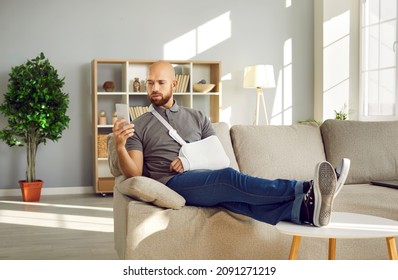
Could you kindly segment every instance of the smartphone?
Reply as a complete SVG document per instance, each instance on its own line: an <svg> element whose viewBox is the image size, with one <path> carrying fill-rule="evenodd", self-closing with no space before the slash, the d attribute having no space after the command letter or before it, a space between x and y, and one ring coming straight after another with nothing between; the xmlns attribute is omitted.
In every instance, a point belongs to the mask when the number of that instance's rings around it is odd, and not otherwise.
<svg viewBox="0 0 398 280"><path fill-rule="evenodd" d="M124 118L126 122L126 124L128 124L130 123L129 108L128 104L115 104L116 108L117 118L119 119Z"/></svg>

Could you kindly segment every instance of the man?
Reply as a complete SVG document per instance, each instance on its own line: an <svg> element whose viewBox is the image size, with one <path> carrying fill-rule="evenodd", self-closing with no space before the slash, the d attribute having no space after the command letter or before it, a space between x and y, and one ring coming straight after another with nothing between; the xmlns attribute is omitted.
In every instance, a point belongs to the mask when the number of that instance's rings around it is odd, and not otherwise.
<svg viewBox="0 0 398 280"><path fill-rule="evenodd" d="M315 169L315 177L310 181L282 180L269 180L246 175L231 168L216 170L184 171L182 163L178 156L180 145L170 137L167 129L152 113L148 112L133 121L133 124L124 125L124 120L117 121L113 127L116 149L118 154L120 169L127 178L142 175L153 178L163 183L184 197L187 205L204 206L220 206L237 213L246 215L258 220L274 225L280 221L287 220L299 224L311 224L315 226L324 226L329 223L334 199L347 177L350 162L346 159L340 171L338 182L334 168L327 162L320 162ZM173 98L173 91L177 85L174 69L170 63L163 61L158 61L150 66L147 79L147 89L148 97L154 108L178 133L187 142L194 142L215 134L210 122L206 116L199 111L179 106Z"/></svg>

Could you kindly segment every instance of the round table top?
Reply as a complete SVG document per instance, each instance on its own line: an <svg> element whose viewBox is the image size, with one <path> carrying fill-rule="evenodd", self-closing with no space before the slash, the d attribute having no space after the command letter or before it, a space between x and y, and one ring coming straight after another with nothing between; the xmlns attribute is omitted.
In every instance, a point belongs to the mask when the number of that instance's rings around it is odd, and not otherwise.
<svg viewBox="0 0 398 280"><path fill-rule="evenodd" d="M333 212L330 223L324 227L316 227L309 225L300 225L285 221L279 222L276 226L277 229L284 234L302 236L324 238L373 238L398 236L398 222L393 220L375 216L343 212Z"/></svg>

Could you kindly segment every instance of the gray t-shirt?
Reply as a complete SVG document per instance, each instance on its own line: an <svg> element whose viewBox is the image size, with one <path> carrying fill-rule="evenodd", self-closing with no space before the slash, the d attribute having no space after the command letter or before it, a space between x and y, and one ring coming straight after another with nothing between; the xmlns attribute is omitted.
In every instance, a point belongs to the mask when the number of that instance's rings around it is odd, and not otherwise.
<svg viewBox="0 0 398 280"><path fill-rule="evenodd" d="M148 112L133 120L135 127L135 132L133 136L127 139L126 146L127 151L134 150L139 150L143 152L144 162L143 175L155 179L164 184L178 173L170 171L170 164L178 155L181 146L168 134L168 130L152 113ZM154 106L154 108L178 133L187 143L194 142L208 137L215 134L212 126L208 118L200 111L180 106L175 102L173 106L169 109L165 109L161 107Z"/></svg>

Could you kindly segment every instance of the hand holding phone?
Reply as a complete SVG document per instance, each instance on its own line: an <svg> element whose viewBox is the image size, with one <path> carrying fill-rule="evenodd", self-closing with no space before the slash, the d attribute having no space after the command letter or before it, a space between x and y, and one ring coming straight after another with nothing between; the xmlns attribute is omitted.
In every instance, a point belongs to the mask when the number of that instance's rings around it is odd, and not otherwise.
<svg viewBox="0 0 398 280"><path fill-rule="evenodd" d="M119 119L124 118L126 122L126 124L129 124L130 122L129 112L129 108L128 104L116 104L116 108L117 118Z"/></svg>
<svg viewBox="0 0 398 280"><path fill-rule="evenodd" d="M130 124L129 104L116 104L116 110L117 120L112 130L115 134L116 144L117 146L124 147L126 143L127 138L132 137L134 134L134 124Z"/></svg>

